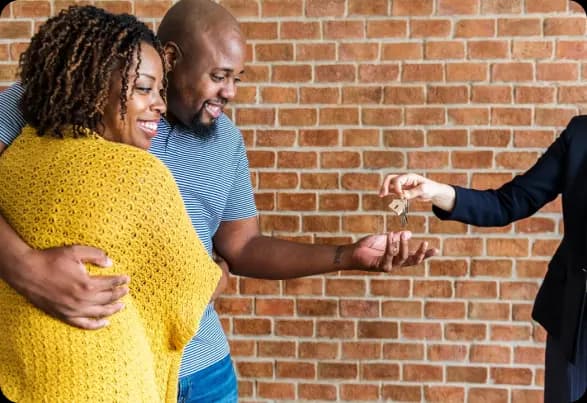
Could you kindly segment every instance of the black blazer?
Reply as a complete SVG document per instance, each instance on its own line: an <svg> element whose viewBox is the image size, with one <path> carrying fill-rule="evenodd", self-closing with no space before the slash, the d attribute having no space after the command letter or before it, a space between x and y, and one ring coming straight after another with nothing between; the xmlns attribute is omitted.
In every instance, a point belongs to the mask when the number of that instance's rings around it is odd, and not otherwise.
<svg viewBox="0 0 587 403"><path fill-rule="evenodd" d="M445 220L454 220L478 226L503 226L533 214L544 205L556 198L558 194L562 194L562 201L564 228L563 238L557 250L549 263L547 272L535 300L532 317L544 327L551 336L558 340L568 360L574 363L574 358L580 321L584 311L587 273L587 116L579 116L572 119L566 128L557 139L528 171L516 177L496 190L480 190L467 189L455 186L456 194L455 208L450 213L437 208L433 209L438 218Z"/></svg>

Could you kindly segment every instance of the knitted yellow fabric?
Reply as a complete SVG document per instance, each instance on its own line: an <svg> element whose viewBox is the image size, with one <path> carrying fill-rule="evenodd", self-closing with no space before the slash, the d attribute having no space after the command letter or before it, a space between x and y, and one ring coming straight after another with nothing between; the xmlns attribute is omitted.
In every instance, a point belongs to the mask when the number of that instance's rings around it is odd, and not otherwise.
<svg viewBox="0 0 587 403"><path fill-rule="evenodd" d="M143 150L122 144L105 141L94 134L75 139L69 131L62 140L47 135L40 138L32 128L26 127L18 138L0 157L0 212L26 241L36 249L75 244L91 245L104 249L114 262L113 269L89 267L91 274L127 273L131 276L130 293L124 300L126 308L112 317L107 328L96 331L85 331L66 325L36 309L0 280L0 389L9 399L19 402L83 403L88 402L176 402L178 372L182 349L195 333L200 319L222 273L208 255L193 229L172 176L160 161Z"/></svg>

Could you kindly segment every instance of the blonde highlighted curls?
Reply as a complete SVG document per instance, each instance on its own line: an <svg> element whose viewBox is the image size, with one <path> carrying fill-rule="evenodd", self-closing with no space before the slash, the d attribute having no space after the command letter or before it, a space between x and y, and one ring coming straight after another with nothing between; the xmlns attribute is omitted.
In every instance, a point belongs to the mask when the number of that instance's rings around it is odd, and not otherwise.
<svg viewBox="0 0 587 403"><path fill-rule="evenodd" d="M71 6L45 22L33 37L27 50L21 55L19 67L20 79L25 91L20 103L26 121L38 130L39 135L49 133L58 137L62 136L61 129L72 125L75 135L82 135L84 127L101 132L104 109L109 100L111 81L114 72L119 71L121 78L120 107L121 120L126 114L126 96L129 85L129 73L136 56L137 60L136 74L141 63L140 54L141 44L148 44L159 52L163 66L165 66L162 46L151 30L134 16L127 14L115 15L93 6ZM130 86L135 86L136 76Z"/></svg>

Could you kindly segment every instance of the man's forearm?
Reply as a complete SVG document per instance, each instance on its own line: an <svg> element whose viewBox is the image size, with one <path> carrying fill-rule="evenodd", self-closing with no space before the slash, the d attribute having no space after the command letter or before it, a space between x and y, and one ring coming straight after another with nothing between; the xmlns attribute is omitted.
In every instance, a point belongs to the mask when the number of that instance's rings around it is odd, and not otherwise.
<svg viewBox="0 0 587 403"><path fill-rule="evenodd" d="M23 240L0 214L0 244L4 246L0 250L0 277L4 280L10 283L9 276L12 271L17 269L27 251L31 250L30 246Z"/></svg>
<svg viewBox="0 0 587 403"><path fill-rule="evenodd" d="M299 243L263 236L258 236L248 242L239 260L234 262L229 262L232 274L250 277L268 279L287 279L327 273L351 268L351 252L348 246L341 246L306 244Z"/></svg>

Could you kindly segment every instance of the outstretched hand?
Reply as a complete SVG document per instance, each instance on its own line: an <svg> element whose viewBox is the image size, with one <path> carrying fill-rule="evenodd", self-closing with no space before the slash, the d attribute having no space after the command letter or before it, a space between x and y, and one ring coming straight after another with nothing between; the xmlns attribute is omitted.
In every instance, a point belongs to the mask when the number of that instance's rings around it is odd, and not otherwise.
<svg viewBox="0 0 587 403"><path fill-rule="evenodd" d="M40 250L32 249L22 257L22 265L3 276L8 284L35 306L50 315L70 325L84 329L92 330L101 328L109 324L106 318L123 309L124 305L118 300L128 293L129 277L122 275L90 276L83 263L90 263L103 267L109 267L113 264L102 250L86 246L69 246Z"/></svg>
<svg viewBox="0 0 587 403"><path fill-rule="evenodd" d="M434 248L428 248L428 242L423 241L414 252L410 252L409 244L412 234L408 231L401 231L399 232L391 232L387 234L371 235L363 238L352 245L351 257L353 266L365 270L379 272L391 272L393 268L418 265L428 258L436 255L439 251Z"/></svg>

